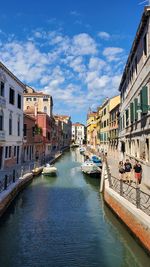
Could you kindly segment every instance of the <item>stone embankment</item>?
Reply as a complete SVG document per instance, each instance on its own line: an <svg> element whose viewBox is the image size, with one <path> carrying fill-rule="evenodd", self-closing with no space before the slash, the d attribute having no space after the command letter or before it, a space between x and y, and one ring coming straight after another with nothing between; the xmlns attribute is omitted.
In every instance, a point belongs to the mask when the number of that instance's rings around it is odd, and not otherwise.
<svg viewBox="0 0 150 267"><path fill-rule="evenodd" d="M7 187L7 189L1 192L0 195L0 217L2 216L9 206L19 193L20 192L33 180L33 173L27 173L21 177L16 181ZM62 153L57 153L53 159L52 159L50 163L54 163L57 159L61 157ZM38 168L39 169L43 168L42 167L42 166ZM35 173L34 176L36 176Z"/></svg>
<svg viewBox="0 0 150 267"><path fill-rule="evenodd" d="M143 183L136 189L134 178L133 178L131 186L120 182L118 170L118 162L108 155L108 158L103 157L103 166L101 175L100 186L100 190L103 194L105 203L109 206L114 213L125 225L133 236L147 252L150 256L150 190L145 187ZM99 155L93 150L88 150L89 156L91 153ZM140 194L138 199L137 194Z"/></svg>

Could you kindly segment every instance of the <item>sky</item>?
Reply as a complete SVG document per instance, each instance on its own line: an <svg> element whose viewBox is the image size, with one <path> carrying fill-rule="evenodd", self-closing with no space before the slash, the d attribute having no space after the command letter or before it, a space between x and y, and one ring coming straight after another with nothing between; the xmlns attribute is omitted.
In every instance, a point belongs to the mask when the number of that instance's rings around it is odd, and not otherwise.
<svg viewBox="0 0 150 267"><path fill-rule="evenodd" d="M85 123L87 113L90 108L93 112L107 98L119 94L118 89L122 73L144 9L144 4L140 4L142 0L82 0L25 0L27 1L12 0L4 1L0 0L0 61L16 75L21 81L37 90L48 93L53 97L54 107L53 114L59 114L70 115L73 122L80 122Z"/></svg>

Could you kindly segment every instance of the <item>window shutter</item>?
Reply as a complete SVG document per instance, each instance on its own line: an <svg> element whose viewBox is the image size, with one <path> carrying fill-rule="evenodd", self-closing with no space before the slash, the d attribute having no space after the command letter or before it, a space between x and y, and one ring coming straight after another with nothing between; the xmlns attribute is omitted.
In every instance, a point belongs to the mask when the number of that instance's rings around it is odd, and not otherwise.
<svg viewBox="0 0 150 267"><path fill-rule="evenodd" d="M130 103L130 122L133 123L134 121L134 107L133 103Z"/></svg>
<svg viewBox="0 0 150 267"><path fill-rule="evenodd" d="M128 122L128 116L129 114L128 109L125 111L126 115L126 127L127 127L129 123Z"/></svg>
<svg viewBox="0 0 150 267"><path fill-rule="evenodd" d="M143 114L144 112L144 114L148 112L148 91L146 86L144 87L143 87L140 93L141 106L142 112Z"/></svg>
<svg viewBox="0 0 150 267"><path fill-rule="evenodd" d="M138 99L136 97L134 100L134 109L135 121L138 120L138 115L137 111L138 105Z"/></svg>

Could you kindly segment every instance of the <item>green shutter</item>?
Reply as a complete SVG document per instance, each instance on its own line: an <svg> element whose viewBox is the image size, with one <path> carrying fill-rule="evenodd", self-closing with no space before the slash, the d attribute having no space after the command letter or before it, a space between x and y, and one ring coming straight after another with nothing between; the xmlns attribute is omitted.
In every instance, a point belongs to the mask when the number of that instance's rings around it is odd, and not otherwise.
<svg viewBox="0 0 150 267"><path fill-rule="evenodd" d="M129 116L128 108L125 112L126 116L126 127L127 127L129 123L128 122L128 114Z"/></svg>
<svg viewBox="0 0 150 267"><path fill-rule="evenodd" d="M134 121L134 107L133 103L130 103L130 122L133 123Z"/></svg>
<svg viewBox="0 0 150 267"><path fill-rule="evenodd" d="M147 113L148 111L148 91L146 86L144 87L143 87L140 93L141 106L142 112L143 113Z"/></svg>
<svg viewBox="0 0 150 267"><path fill-rule="evenodd" d="M137 113L138 105L138 99L136 97L134 100L134 111L135 117L135 121L138 120L138 111Z"/></svg>

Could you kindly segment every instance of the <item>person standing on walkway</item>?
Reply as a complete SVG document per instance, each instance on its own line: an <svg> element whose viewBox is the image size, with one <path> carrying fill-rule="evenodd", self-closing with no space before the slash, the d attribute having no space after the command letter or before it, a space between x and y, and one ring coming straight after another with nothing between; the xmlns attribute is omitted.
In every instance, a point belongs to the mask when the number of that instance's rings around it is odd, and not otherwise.
<svg viewBox="0 0 150 267"><path fill-rule="evenodd" d="M123 161L120 161L119 164L118 169L119 167L119 176L120 180L124 180L124 175L125 171Z"/></svg>
<svg viewBox="0 0 150 267"><path fill-rule="evenodd" d="M125 173L125 177L127 183L128 181L130 185L131 183L131 176L132 166L129 160L130 159L126 159L126 162L124 163Z"/></svg>
<svg viewBox="0 0 150 267"><path fill-rule="evenodd" d="M136 185L139 185L141 183L142 173L142 166L141 165L137 160L136 163L133 168L134 170L135 177Z"/></svg>

